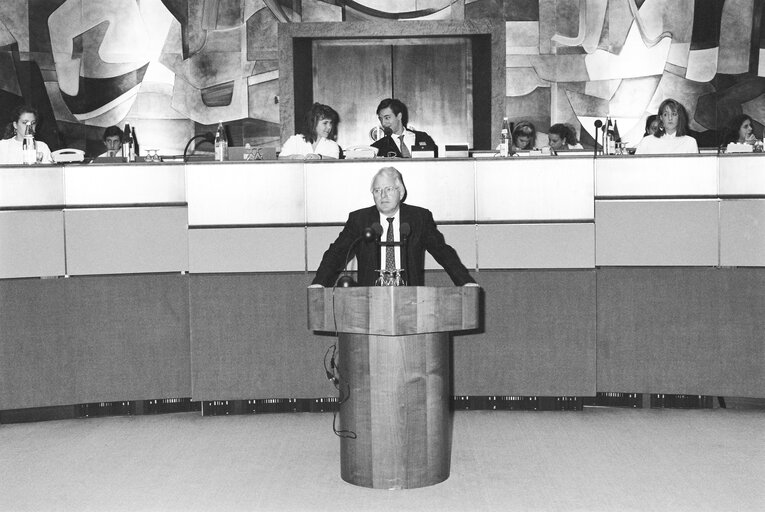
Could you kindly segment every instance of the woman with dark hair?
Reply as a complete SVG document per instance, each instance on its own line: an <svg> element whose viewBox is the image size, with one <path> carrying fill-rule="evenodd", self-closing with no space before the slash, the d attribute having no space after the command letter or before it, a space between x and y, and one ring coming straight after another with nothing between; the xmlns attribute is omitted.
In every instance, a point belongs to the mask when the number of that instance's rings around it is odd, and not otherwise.
<svg viewBox="0 0 765 512"><path fill-rule="evenodd" d="M646 117L644 136L652 136L658 131L659 127L659 118L655 113Z"/></svg>
<svg viewBox="0 0 765 512"><path fill-rule="evenodd" d="M757 138L753 131L753 121L751 117L745 114L740 114L731 119L726 128L725 134L722 142L723 146L731 143L750 144L754 145L757 140Z"/></svg>
<svg viewBox="0 0 765 512"><path fill-rule="evenodd" d="M34 135L39 117L36 109L28 105L24 105L16 108L13 113L13 120L6 129L6 138L0 141L0 164L21 164L24 162L23 157L23 141L28 125L33 136ZM50 149L45 142L36 139L36 159L38 163L53 163Z"/></svg>
<svg viewBox="0 0 765 512"><path fill-rule="evenodd" d="M662 154L685 153L698 153L698 146L696 140L687 134L688 130L688 115L683 105L673 99L665 99L658 108L659 127L653 136L645 136L636 147L636 154Z"/></svg>
<svg viewBox="0 0 765 512"><path fill-rule="evenodd" d="M298 159L322 159L326 158L337 159L340 155L340 148L336 142L337 136L337 127L339 123L339 116L335 110L326 105L315 103L307 114L301 132L292 136L283 144L279 158Z"/></svg>
<svg viewBox="0 0 765 512"><path fill-rule="evenodd" d="M512 148L513 152L520 150L525 150L527 151L535 148L536 144L536 127L529 121L524 120L517 123L513 129L512 134Z"/></svg>
<svg viewBox="0 0 765 512"><path fill-rule="evenodd" d="M549 142L550 148L557 152L573 149L583 149L582 145L578 143L578 142L575 130L570 125L559 123L551 126L548 133Z"/></svg>

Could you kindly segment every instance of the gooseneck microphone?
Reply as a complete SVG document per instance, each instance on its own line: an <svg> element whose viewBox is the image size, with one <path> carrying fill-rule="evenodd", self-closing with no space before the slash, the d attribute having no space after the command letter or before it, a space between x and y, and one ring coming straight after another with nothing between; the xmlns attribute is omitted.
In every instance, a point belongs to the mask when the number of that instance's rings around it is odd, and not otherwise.
<svg viewBox="0 0 765 512"><path fill-rule="evenodd" d="M357 286L357 284L353 278L346 272L351 252L356 245L362 240L368 242L376 238L376 233L375 226L373 223L373 226L364 228L363 233L352 242L347 251L344 264L341 273L336 282L334 287L350 287ZM379 223L376 223L379 227Z"/></svg>
<svg viewBox="0 0 765 512"><path fill-rule="evenodd" d="M603 126L603 122L602 121L598 119L599 120L595 120L594 124L595 130L595 137L594 152L593 157L595 158L597 157L597 153L598 139L599 138L598 133L599 129Z"/></svg>
<svg viewBox="0 0 765 512"><path fill-rule="evenodd" d="M203 142L207 142L214 143L214 136L211 132L207 132L203 134L196 135L189 140L186 145L183 154L183 163L187 162L188 158L187 153L190 146L195 140L199 139L203 139Z"/></svg>
<svg viewBox="0 0 765 512"><path fill-rule="evenodd" d="M403 270L406 266L405 264L408 260L408 238L411 232L411 226L405 222L400 224L401 250L401 266ZM403 277L408 281L407 276Z"/></svg>
<svg viewBox="0 0 765 512"><path fill-rule="evenodd" d="M381 243L381 239L383 232L382 225L378 222L372 223L372 229L375 234L374 240L377 246L377 249L375 253L375 268L380 270L381 266L381 253L380 249Z"/></svg>

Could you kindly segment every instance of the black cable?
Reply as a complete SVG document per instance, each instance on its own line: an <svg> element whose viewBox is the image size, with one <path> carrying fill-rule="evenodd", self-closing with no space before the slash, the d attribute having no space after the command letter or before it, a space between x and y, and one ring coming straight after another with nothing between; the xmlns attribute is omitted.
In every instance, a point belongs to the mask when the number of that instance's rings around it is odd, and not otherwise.
<svg viewBox="0 0 765 512"><path fill-rule="evenodd" d="M350 387L349 383L343 381L340 372L339 367L335 361L336 344L332 344L326 351L324 357L324 368L328 379L339 392L338 402L338 408L350 398ZM339 437L354 439L358 438L356 433L350 430L337 430L337 411L334 410L332 428L334 433ZM331 350L331 355L329 361L329 368L327 365L327 359Z"/></svg>

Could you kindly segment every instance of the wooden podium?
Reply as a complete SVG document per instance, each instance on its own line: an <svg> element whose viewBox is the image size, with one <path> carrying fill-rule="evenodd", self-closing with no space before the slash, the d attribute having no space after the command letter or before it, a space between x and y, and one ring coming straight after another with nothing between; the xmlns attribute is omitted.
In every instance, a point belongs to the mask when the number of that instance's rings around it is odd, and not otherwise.
<svg viewBox="0 0 765 512"><path fill-rule="evenodd" d="M341 399L338 430L353 432L357 438L341 437L341 478L349 483L370 488L399 489L429 486L447 480L450 470L452 420L451 416L450 332L478 328L479 287L359 287L355 288L308 288L308 327L312 330L339 333L337 361Z"/></svg>

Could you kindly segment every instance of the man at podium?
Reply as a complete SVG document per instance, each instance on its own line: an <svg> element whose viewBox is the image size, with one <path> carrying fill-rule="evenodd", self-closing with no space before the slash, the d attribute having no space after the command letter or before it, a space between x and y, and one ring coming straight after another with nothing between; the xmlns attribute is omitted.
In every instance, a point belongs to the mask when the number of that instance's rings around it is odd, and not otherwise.
<svg viewBox="0 0 765 512"><path fill-rule="evenodd" d="M351 212L341 233L324 254L311 286L333 286L349 260L355 255L358 263L358 285L363 286L373 286L378 276L378 270L403 270L403 278L409 286L424 286L425 251L429 252L446 271L456 285L477 285L453 248L446 243L442 234L437 228L431 212L427 209L403 203L407 194L401 173L393 167L384 167L377 172L372 181L371 190L375 205Z"/></svg>

